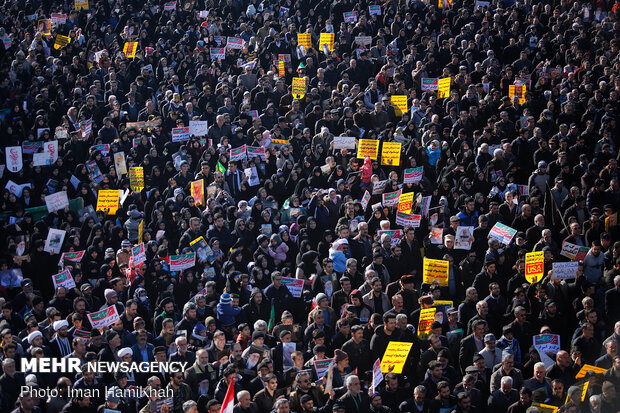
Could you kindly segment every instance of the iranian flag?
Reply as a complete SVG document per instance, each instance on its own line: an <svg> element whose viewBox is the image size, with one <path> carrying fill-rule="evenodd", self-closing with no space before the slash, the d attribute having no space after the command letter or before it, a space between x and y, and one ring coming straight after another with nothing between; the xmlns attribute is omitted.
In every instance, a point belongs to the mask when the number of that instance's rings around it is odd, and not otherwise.
<svg viewBox="0 0 620 413"><path fill-rule="evenodd" d="M234 404L235 390L234 391L235 378L233 377L230 382L224 399L222 403L220 413L233 413Z"/></svg>

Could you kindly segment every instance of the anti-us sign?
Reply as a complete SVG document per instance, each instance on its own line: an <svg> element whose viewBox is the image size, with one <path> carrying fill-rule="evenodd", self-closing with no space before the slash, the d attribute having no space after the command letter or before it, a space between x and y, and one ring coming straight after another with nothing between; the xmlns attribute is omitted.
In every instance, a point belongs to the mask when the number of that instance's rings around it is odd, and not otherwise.
<svg viewBox="0 0 620 413"><path fill-rule="evenodd" d="M501 243L508 245L516 234L517 230L500 223L496 223L489 233L490 237L497 240Z"/></svg>
<svg viewBox="0 0 620 413"><path fill-rule="evenodd" d="M525 261L526 266L525 273L526 280L532 283L539 282L543 278L544 272L544 251L538 251L536 252L531 252L526 254Z"/></svg>
<svg viewBox="0 0 620 413"><path fill-rule="evenodd" d="M181 271L185 269L193 267L195 264L195 255L197 255L193 252L187 254L170 256L170 271Z"/></svg>
<svg viewBox="0 0 620 413"><path fill-rule="evenodd" d="M566 242L564 242L562 246L562 251L561 249L560 255L564 256L572 260L579 261L584 259L589 251L589 248Z"/></svg>
<svg viewBox="0 0 620 413"><path fill-rule="evenodd" d="M70 271L67 269L59 273L51 276L54 284L54 289L61 286L68 290L75 288L76 284L74 280L71 275Z"/></svg>
<svg viewBox="0 0 620 413"><path fill-rule="evenodd" d="M190 139L190 130L189 126L187 127L172 128L172 142L175 142L186 141Z"/></svg>
<svg viewBox="0 0 620 413"><path fill-rule="evenodd" d="M399 228L394 230L381 230L377 231L377 234L379 238L381 238L383 234L389 234L391 238L391 244L397 244L400 240L402 236L402 232Z"/></svg>
<svg viewBox="0 0 620 413"><path fill-rule="evenodd" d="M579 264L576 260L571 262L563 262L553 263L553 269L551 279L571 279L576 278L577 273Z"/></svg>
<svg viewBox="0 0 620 413"><path fill-rule="evenodd" d="M237 161L244 160L246 156L246 145L243 145L243 146L235 148L230 149L229 154L229 160L232 161Z"/></svg>
<svg viewBox="0 0 620 413"><path fill-rule="evenodd" d="M401 188L397 191L392 192L388 193L384 193L382 196L383 198L382 200L383 206L394 206L398 205L400 196L402 192Z"/></svg>
<svg viewBox="0 0 620 413"><path fill-rule="evenodd" d="M106 308L96 312L92 313L87 313L87 316L91 325L93 329L100 329L111 325L119 320L119 316L117 312L116 307L113 305Z"/></svg>
<svg viewBox="0 0 620 413"><path fill-rule="evenodd" d="M297 298L301 297L303 290L303 284L304 284L303 280L289 277L282 277L282 284L286 286L291 294L292 295Z"/></svg>

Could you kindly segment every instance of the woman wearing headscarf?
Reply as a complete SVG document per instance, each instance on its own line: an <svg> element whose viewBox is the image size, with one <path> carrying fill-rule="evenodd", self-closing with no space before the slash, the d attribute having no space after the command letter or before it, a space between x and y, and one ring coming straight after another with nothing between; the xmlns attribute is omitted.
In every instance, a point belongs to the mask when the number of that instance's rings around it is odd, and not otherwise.
<svg viewBox="0 0 620 413"><path fill-rule="evenodd" d="M124 238L123 230L122 227L117 225L117 226L112 227L110 231L109 236L107 243L109 245L116 251L121 248L121 243Z"/></svg>
<svg viewBox="0 0 620 413"><path fill-rule="evenodd" d="M144 214L146 221L147 219L147 224L151 222L152 213L154 209L157 202L161 200L161 194L159 188L152 188L147 194L147 199L144 205Z"/></svg>
<svg viewBox="0 0 620 413"><path fill-rule="evenodd" d="M368 221L368 234L376 234L377 230L380 229L380 222L386 219L382 208L378 207L372 209L372 215Z"/></svg>
<svg viewBox="0 0 620 413"><path fill-rule="evenodd" d="M195 277L193 270L184 270L180 281L176 287L174 293L176 303L185 303L191 299L195 292L198 281Z"/></svg>
<svg viewBox="0 0 620 413"><path fill-rule="evenodd" d="M327 258L329 255L331 246L334 241L334 232L328 229L322 233L323 239L319 243L317 249L320 258Z"/></svg>
<svg viewBox="0 0 620 413"><path fill-rule="evenodd" d="M311 287L311 276L320 273L321 269L319 262L319 256L317 251L311 250L302 254L302 262L299 264L297 266L295 278L304 280L304 283L308 288Z"/></svg>
<svg viewBox="0 0 620 413"><path fill-rule="evenodd" d="M308 185L312 188L320 189L328 187L327 186L327 181L323 175L320 167L316 166L315 166L312 171L312 175L308 178Z"/></svg>
<svg viewBox="0 0 620 413"><path fill-rule="evenodd" d="M365 304L364 304L362 292L355 288L349 295L350 301L352 306L348 307L355 313L357 318L363 323L368 322L372 314L372 310Z"/></svg>

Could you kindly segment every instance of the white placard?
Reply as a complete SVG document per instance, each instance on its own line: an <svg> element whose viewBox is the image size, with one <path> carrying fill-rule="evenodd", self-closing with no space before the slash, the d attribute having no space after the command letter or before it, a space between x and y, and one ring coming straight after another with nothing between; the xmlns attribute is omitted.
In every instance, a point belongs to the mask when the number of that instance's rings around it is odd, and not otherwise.
<svg viewBox="0 0 620 413"><path fill-rule="evenodd" d="M70 290L76 287L76 283L72 277L71 272L66 268L65 270L58 274L52 275L53 284L55 289L60 286L64 287L66 290Z"/></svg>
<svg viewBox="0 0 620 413"><path fill-rule="evenodd" d="M190 136L206 136L208 131L208 121L189 120L189 132Z"/></svg>
<svg viewBox="0 0 620 413"><path fill-rule="evenodd" d="M46 153L34 153L33 156L33 166L45 166L50 165L50 159L48 154Z"/></svg>
<svg viewBox="0 0 620 413"><path fill-rule="evenodd" d="M5 187L10 193L14 194L18 198L22 196L23 189L27 187L27 188L31 188L31 184L27 183L19 185L14 182L10 180L9 180L6 185Z"/></svg>
<svg viewBox="0 0 620 413"><path fill-rule="evenodd" d="M64 208L69 206L69 202L66 190L55 193L51 195L45 196L45 201L47 208L50 213L60 210L64 209Z"/></svg>
<svg viewBox="0 0 620 413"><path fill-rule="evenodd" d="M341 136L335 136L334 139L334 143L333 148L336 149L355 149L356 145L356 142L355 137Z"/></svg>
<svg viewBox="0 0 620 413"><path fill-rule="evenodd" d="M575 261L570 262L554 262L552 270L551 280L556 279L571 279L576 278L577 273L579 265L579 262Z"/></svg>

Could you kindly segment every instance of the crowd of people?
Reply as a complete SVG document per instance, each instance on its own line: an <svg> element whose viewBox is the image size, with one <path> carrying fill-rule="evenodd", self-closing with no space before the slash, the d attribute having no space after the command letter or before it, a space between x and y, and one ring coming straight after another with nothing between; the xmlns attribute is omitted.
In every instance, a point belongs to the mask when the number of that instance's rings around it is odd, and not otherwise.
<svg viewBox="0 0 620 413"><path fill-rule="evenodd" d="M619 174L620 30L618 1L443 0L331 1L320 0L132 1L9 1L0 4L0 125L2 134L0 272L0 411L19 413L100 412L369 413L526 412L615 413L620 411L620 192ZM186 371L169 373L96 373L87 368L93 361L187 362ZM22 361L41 357L79 358L80 373L21 371ZM411 344L399 369L377 367L392 342ZM172 397L118 395L105 389L127 390L135 387L170 390ZM91 314L105 308L120 316L112 324L93 329ZM447 261L447 276L443 280L426 277L428 259ZM120 190L117 208L101 205L103 190ZM542 252L538 276L530 276L530 252ZM100 396L69 396L74 389L101 389ZM22 391L22 387L58 391L47 398ZM50 196L65 193L68 204L50 208ZM562 276L554 264L572 262L573 276ZM537 337L552 337L552 352L537 347ZM130 174L142 167L142 181Z"/></svg>

